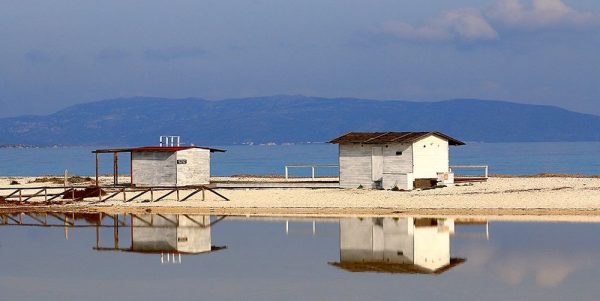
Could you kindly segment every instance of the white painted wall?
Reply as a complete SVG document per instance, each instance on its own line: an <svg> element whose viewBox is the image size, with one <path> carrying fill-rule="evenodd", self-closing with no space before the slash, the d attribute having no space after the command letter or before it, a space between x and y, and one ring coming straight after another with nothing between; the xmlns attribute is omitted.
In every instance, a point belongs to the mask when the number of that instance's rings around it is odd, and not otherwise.
<svg viewBox="0 0 600 301"><path fill-rule="evenodd" d="M440 221L442 225L435 226L419 227L414 227L414 264L428 269L434 271L447 265L450 263L450 234L447 228L443 227L443 221Z"/></svg>
<svg viewBox="0 0 600 301"><path fill-rule="evenodd" d="M398 144L367 145L353 144L339 144L340 188L356 188L361 185L365 188L374 188L373 148L382 148L383 161L376 160L383 164L383 175L376 174L376 179L382 179L385 174L404 174L412 172L412 144ZM397 152L401 152L401 155L396 155ZM409 187L412 189L412 182Z"/></svg>
<svg viewBox="0 0 600 301"><path fill-rule="evenodd" d="M176 163L176 156L174 152L153 152L145 151L143 152L132 152L132 162L133 184L137 186L173 186L177 184Z"/></svg>
<svg viewBox="0 0 600 301"><path fill-rule="evenodd" d="M413 143L413 173L415 179L424 178L437 178L437 172L448 172L449 160L449 151L448 140L432 135Z"/></svg>
<svg viewBox="0 0 600 301"><path fill-rule="evenodd" d="M372 159L372 148L370 145L350 144L339 144L340 186L342 188L356 188L361 185L365 188L373 188L372 171L371 163Z"/></svg>
<svg viewBox="0 0 600 301"><path fill-rule="evenodd" d="M176 154L177 161L186 160L186 164L177 164L177 186L201 185L210 183L210 151L206 149L188 149L179 151Z"/></svg>

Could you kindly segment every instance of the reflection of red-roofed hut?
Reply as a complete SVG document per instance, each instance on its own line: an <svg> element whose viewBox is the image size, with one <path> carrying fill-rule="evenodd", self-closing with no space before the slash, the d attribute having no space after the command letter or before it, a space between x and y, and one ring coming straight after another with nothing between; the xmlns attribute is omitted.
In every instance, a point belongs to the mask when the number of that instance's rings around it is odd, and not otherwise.
<svg viewBox="0 0 600 301"><path fill-rule="evenodd" d="M98 154L105 153L112 153L113 157L114 185L118 184L118 153L130 153L131 185L140 187L147 186L189 186L210 184L210 154L213 152L225 152L223 150L205 147L191 146L148 146L146 147L107 149L100 149L92 152L96 154L96 180L98 184L99 170L99 159Z"/></svg>

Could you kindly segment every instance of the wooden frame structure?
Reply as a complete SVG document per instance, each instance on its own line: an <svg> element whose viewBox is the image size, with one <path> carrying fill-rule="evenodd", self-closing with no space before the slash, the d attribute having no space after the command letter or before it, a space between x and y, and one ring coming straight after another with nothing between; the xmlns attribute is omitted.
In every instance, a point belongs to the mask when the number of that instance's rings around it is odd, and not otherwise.
<svg viewBox="0 0 600 301"><path fill-rule="evenodd" d="M156 202L165 199L174 194L176 201L181 202L186 201L198 193L202 193L202 200L206 200L206 190L228 202L230 199L206 185L199 186L175 186L135 187L107 187L97 186L87 192L82 190L91 187L81 186L67 186L63 187L57 186L24 187L6 188L0 188L0 200L24 202L32 201L34 198L39 201L42 197L44 202L50 202L60 197L62 200L75 201L81 201L92 198L98 198L90 204L101 203L115 198L121 194L123 202L131 202L149 193L149 202ZM9 193L4 195L7 191Z"/></svg>

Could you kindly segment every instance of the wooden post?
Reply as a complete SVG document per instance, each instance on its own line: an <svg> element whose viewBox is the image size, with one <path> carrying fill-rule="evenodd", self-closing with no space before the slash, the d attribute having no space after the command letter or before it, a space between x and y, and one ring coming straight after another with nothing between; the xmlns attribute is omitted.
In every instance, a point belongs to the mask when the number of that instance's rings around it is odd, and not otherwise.
<svg viewBox="0 0 600 301"><path fill-rule="evenodd" d="M133 152L130 152L130 186L134 187L133 186L134 181L133 166Z"/></svg>
<svg viewBox="0 0 600 301"><path fill-rule="evenodd" d="M64 186L65 188L68 184L68 171L69 170L65 169L64 174Z"/></svg>
<svg viewBox="0 0 600 301"><path fill-rule="evenodd" d="M180 201L180 197L179 190L177 187L176 190L177 201Z"/></svg>
<svg viewBox="0 0 600 301"><path fill-rule="evenodd" d="M44 188L44 197L46 203L48 201L47 192L47 188Z"/></svg>
<svg viewBox="0 0 600 301"><path fill-rule="evenodd" d="M119 153L115 152L113 154L113 184L115 187L118 183L118 154Z"/></svg>
<svg viewBox="0 0 600 301"><path fill-rule="evenodd" d="M95 174L96 186L99 186L99 157L97 151L96 154L96 163Z"/></svg>
<svg viewBox="0 0 600 301"><path fill-rule="evenodd" d="M205 189L203 186L202 191L202 201L205 201Z"/></svg>
<svg viewBox="0 0 600 301"><path fill-rule="evenodd" d="M154 202L154 199L153 190L154 189L150 188L150 196L151 202Z"/></svg>

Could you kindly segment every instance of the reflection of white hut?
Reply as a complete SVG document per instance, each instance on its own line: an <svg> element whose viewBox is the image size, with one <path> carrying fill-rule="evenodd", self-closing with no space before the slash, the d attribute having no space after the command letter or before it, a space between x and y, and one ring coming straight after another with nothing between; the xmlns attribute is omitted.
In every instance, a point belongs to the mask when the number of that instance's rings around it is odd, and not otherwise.
<svg viewBox="0 0 600 301"><path fill-rule="evenodd" d="M137 215L133 218L132 237L132 243L131 250L136 252L165 253L198 253L207 252L212 251L210 221L209 216L182 215L178 216L174 214L158 215Z"/></svg>
<svg viewBox="0 0 600 301"><path fill-rule="evenodd" d="M454 230L454 220L401 218L350 218L340 220L340 262L331 264L343 269L354 272L367 272L412 273L437 274L445 271L465 260L450 257L450 235Z"/></svg>

